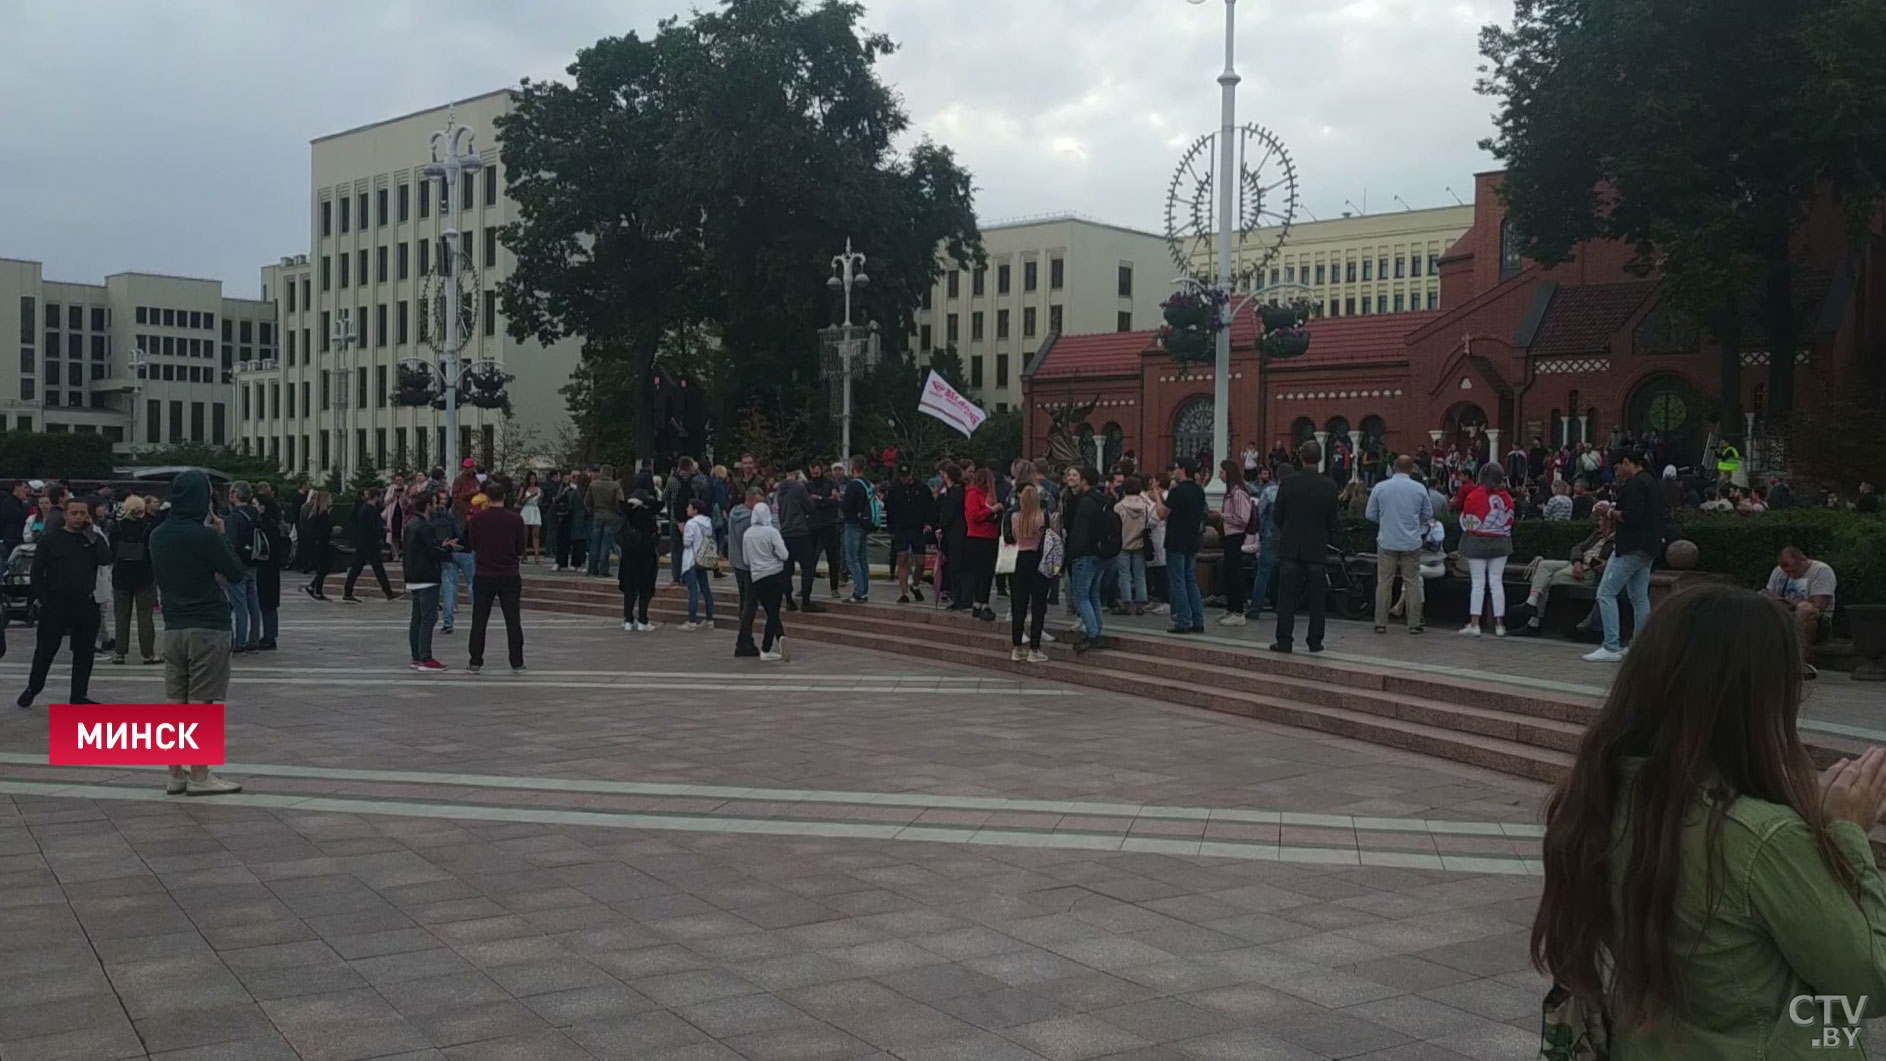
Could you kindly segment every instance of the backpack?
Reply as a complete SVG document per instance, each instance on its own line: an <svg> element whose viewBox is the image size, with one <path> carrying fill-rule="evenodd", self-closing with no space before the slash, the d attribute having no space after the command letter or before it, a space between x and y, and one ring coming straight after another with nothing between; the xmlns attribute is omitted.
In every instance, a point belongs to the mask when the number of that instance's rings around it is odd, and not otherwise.
<svg viewBox="0 0 1886 1061"><path fill-rule="evenodd" d="M1111 507L1103 504L1098 537L1096 543L1097 554L1101 560L1112 560L1118 557L1123 548L1123 525L1119 514Z"/></svg>
<svg viewBox="0 0 1886 1061"><path fill-rule="evenodd" d="M720 557L714 533L710 532L702 535L701 542L694 552L694 561L696 566L712 570L718 567Z"/></svg>
<svg viewBox="0 0 1886 1061"><path fill-rule="evenodd" d="M884 527L884 516L881 501L871 483L861 478L855 478L851 481L862 485L867 497L867 530L876 530Z"/></svg>
<svg viewBox="0 0 1886 1061"><path fill-rule="evenodd" d="M1043 578L1051 580L1059 576L1065 560L1065 544L1063 536L1059 531L1049 528L1044 532L1037 572Z"/></svg>

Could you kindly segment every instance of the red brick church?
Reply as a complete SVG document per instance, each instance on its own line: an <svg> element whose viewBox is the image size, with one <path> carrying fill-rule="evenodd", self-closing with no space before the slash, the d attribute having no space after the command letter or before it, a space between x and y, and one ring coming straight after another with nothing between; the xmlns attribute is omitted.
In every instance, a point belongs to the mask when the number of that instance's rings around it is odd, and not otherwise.
<svg viewBox="0 0 1886 1061"><path fill-rule="evenodd" d="M1381 441L1398 453L1424 445L1450 448L1484 440L1503 451L1514 437L1603 442L1613 427L1660 431L1679 460L1700 452L1719 385L1718 353L1710 338L1661 305L1660 283L1627 272L1628 247L1588 243L1565 265L1548 270L1508 252L1498 172L1477 177L1474 224L1440 261L1441 307L1435 311L1315 319L1308 354L1287 360L1259 358L1253 314L1240 313L1232 328L1230 433L1233 455L1253 441L1261 448L1318 434ZM1103 465L1128 450L1161 463L1211 446L1213 366L1179 363L1156 344L1153 331L1048 337L1024 371L1024 431L1031 453L1046 453L1050 405L1098 403L1089 419L1074 429L1078 440ZM1812 217L1802 240L1808 333L1797 355L1796 409L1809 411L1822 396L1864 379L1867 365L1886 366L1886 237L1878 225L1862 246L1851 247L1834 209ZM1759 437L1765 420L1769 353L1752 349L1744 351L1741 401Z"/></svg>

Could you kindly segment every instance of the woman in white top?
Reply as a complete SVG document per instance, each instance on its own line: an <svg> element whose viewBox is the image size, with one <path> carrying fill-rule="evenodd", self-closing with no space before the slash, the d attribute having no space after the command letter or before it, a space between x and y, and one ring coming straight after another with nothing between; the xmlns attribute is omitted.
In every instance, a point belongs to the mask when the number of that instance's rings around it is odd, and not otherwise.
<svg viewBox="0 0 1886 1061"><path fill-rule="evenodd" d="M536 472L529 472L526 476L520 504L520 514L526 528L528 561L532 563L540 562L543 520L541 508L542 491Z"/></svg>
<svg viewBox="0 0 1886 1061"><path fill-rule="evenodd" d="M789 596L789 579L785 572L790 557L782 536L775 526L771 508L763 502L753 506L750 525L742 539L743 556L748 565L752 591L767 617L759 659L768 663L784 660L783 625L780 617L782 600ZM751 617L743 614L743 622L751 623Z"/></svg>
<svg viewBox="0 0 1886 1061"><path fill-rule="evenodd" d="M713 601L707 554L714 549L714 535L711 520L705 513L707 502L698 498L688 500L689 517L683 527L682 580L688 591L688 621L680 627L685 631L713 628ZM697 613L704 598L705 604L704 621L697 621ZM717 567L717 552L712 556Z"/></svg>

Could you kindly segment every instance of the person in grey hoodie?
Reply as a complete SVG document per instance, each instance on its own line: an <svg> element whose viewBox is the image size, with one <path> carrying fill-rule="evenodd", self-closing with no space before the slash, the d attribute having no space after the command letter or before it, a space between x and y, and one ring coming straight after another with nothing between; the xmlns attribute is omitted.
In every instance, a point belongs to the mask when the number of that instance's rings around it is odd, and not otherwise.
<svg viewBox="0 0 1886 1061"><path fill-rule="evenodd" d="M781 600L790 598L792 586L786 572L791 559L783 538L773 525L772 513L767 505L760 503L752 506L751 525L745 533L742 548L752 582L752 597L767 614L767 622L758 658L765 662L784 661L784 630L780 615ZM754 610L743 608L741 635L747 645L751 645Z"/></svg>
<svg viewBox="0 0 1886 1061"><path fill-rule="evenodd" d="M751 642L752 617L757 603L753 594L750 574L743 546L745 532L750 528L753 507L763 502L763 491L756 485L746 488L742 503L734 505L728 515L727 538L727 555L734 572L739 598L739 612L741 619L740 636L737 640L735 655L739 657L757 656L760 651Z"/></svg>
<svg viewBox="0 0 1886 1061"><path fill-rule="evenodd" d="M776 494L778 532L786 544L790 557L785 573L789 588L795 566L801 570L806 611L811 612L822 611L824 607L811 602L810 591L815 565L813 532L810 523L812 502L801 472L794 468L779 483ZM790 591L785 594L785 604L788 610L797 610Z"/></svg>

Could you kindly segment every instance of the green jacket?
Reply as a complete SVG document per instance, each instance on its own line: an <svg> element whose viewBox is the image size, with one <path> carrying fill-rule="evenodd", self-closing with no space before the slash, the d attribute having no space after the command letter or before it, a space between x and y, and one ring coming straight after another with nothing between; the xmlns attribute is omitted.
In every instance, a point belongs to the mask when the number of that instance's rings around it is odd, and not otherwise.
<svg viewBox="0 0 1886 1061"><path fill-rule="evenodd" d="M1686 821L1674 940L1688 1002L1647 1031L1614 1030L1612 1061L1740 1061L1744 1059L1812 1059L1866 1056L1864 1024L1852 1041L1841 1028L1839 1045L1816 1045L1825 1031L1820 1002L1792 1003L1797 996L1843 995L1856 1006L1865 995L1863 1021L1886 1015L1886 894L1865 831L1847 821L1831 824L1830 833L1840 854L1855 867L1861 887L1857 902L1827 871L1804 823L1789 807L1745 797L1729 805L1720 833L1722 859L1716 910L1710 918L1706 893L1708 795L1699 791ZM1614 897L1621 891L1631 827L1619 827L1612 866ZM1837 999L1832 1009L1837 1027L1846 1025ZM1807 1026L1796 1024L1795 1017L1812 1018Z"/></svg>
<svg viewBox="0 0 1886 1061"><path fill-rule="evenodd" d="M166 630L201 629L225 631L231 629L231 610L223 587L213 577L220 573L228 583L240 583L249 577L249 571L232 551L223 534L204 522L210 510L208 478L200 471L186 471L177 477L168 493L169 517L150 532L148 549Z"/></svg>

